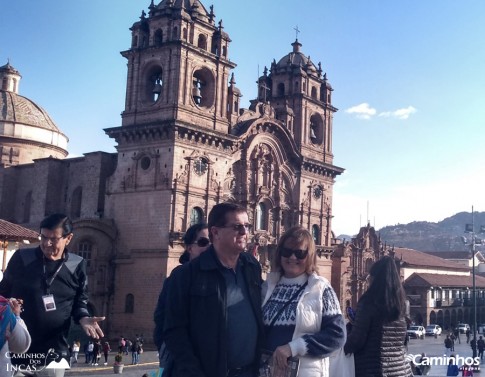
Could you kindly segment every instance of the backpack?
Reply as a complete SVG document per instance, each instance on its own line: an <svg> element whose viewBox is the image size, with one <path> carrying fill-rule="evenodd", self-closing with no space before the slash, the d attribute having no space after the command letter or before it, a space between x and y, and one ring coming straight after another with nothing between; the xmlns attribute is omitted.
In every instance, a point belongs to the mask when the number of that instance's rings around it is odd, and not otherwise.
<svg viewBox="0 0 485 377"><path fill-rule="evenodd" d="M446 338L444 342L445 343L445 347L447 348L451 348L452 344L452 343L451 339L447 338Z"/></svg>

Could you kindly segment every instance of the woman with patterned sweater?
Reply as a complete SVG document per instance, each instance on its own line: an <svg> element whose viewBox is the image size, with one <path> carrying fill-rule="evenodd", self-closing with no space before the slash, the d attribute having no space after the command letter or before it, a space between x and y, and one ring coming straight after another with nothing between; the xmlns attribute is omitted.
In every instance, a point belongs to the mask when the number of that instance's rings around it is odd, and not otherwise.
<svg viewBox="0 0 485 377"><path fill-rule="evenodd" d="M298 377L328 377L328 355L344 345L345 339L345 326L338 299L328 280L317 274L316 255L316 250L313 238L309 231L299 225L288 230L279 241L272 267L272 271L263 286L263 320L265 325L266 339L266 350L273 352L275 367L281 370L286 367L290 357L298 357L300 361ZM278 371L273 375L279 375Z"/></svg>
<svg viewBox="0 0 485 377"><path fill-rule="evenodd" d="M355 371L356 377L402 377L413 376L409 364L405 362L405 341L407 325L405 319L405 296L394 258L386 256L376 262L369 271L370 285L359 301L356 313L356 317L344 348L346 354L353 353L355 361Z"/></svg>

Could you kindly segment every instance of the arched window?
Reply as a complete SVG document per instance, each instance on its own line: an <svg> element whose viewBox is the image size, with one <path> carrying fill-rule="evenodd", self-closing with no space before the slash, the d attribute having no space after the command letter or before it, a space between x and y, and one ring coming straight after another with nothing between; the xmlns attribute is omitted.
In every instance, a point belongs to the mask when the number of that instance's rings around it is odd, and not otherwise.
<svg viewBox="0 0 485 377"><path fill-rule="evenodd" d="M186 42L187 38L187 28L183 28L183 38Z"/></svg>
<svg viewBox="0 0 485 377"><path fill-rule="evenodd" d="M7 89L8 91L8 82L6 77L4 77L2 83L2 90L6 91Z"/></svg>
<svg viewBox="0 0 485 377"><path fill-rule="evenodd" d="M224 46L222 48L222 54L225 59L227 56L227 48L228 47Z"/></svg>
<svg viewBox="0 0 485 377"><path fill-rule="evenodd" d="M324 122L322 116L319 114L313 114L310 119L309 128L309 135L310 141L314 144L320 145L323 143L324 135Z"/></svg>
<svg viewBox="0 0 485 377"><path fill-rule="evenodd" d="M209 108L214 105L215 95L215 80L213 75L211 71L206 68L202 68L194 72L192 79L192 96L194 103L201 107Z"/></svg>
<svg viewBox="0 0 485 377"><path fill-rule="evenodd" d="M163 41L163 31L160 29L159 29L155 32L154 39L154 43L157 47L162 45Z"/></svg>
<svg viewBox="0 0 485 377"><path fill-rule="evenodd" d="M317 88L313 86L312 85L311 92L311 96L313 99L317 99Z"/></svg>
<svg viewBox="0 0 485 377"><path fill-rule="evenodd" d="M89 240L84 240L78 243L78 250L76 254L80 256L85 259L87 268L88 266L89 268L91 263L92 257L93 245Z"/></svg>
<svg viewBox="0 0 485 377"><path fill-rule="evenodd" d="M369 273L370 270L373 264L373 260L369 258L367 260L366 258L365 265L365 272L368 273Z"/></svg>
<svg viewBox="0 0 485 377"><path fill-rule="evenodd" d="M174 27L172 33L172 38L173 40L177 40L178 38L178 31L177 27Z"/></svg>
<svg viewBox="0 0 485 377"><path fill-rule="evenodd" d="M312 228L312 236L316 245L319 245L320 243L320 229L318 225L313 225Z"/></svg>
<svg viewBox="0 0 485 377"><path fill-rule="evenodd" d="M30 222L31 207L32 195L32 191L29 191L26 195L25 197L23 211L23 222L26 223Z"/></svg>
<svg viewBox="0 0 485 377"><path fill-rule="evenodd" d="M132 294L127 294L125 298L125 313L134 313L134 295Z"/></svg>
<svg viewBox="0 0 485 377"><path fill-rule="evenodd" d="M203 213L202 209L198 207L194 207L191 211L190 222L190 226L197 224L203 223Z"/></svg>
<svg viewBox="0 0 485 377"><path fill-rule="evenodd" d="M267 230L267 209L265 204L260 202L256 208L256 229L259 230Z"/></svg>
<svg viewBox="0 0 485 377"><path fill-rule="evenodd" d="M80 218L81 214L82 193L82 187L79 186L73 191L71 201L71 217L74 219Z"/></svg>
<svg viewBox="0 0 485 377"><path fill-rule="evenodd" d="M197 46L202 49L205 50L207 50L207 39L205 35L201 34L199 34Z"/></svg>
<svg viewBox="0 0 485 377"><path fill-rule="evenodd" d="M145 93L147 102L151 103L155 103L161 98L163 89L163 72L161 66L155 66L150 69L146 74L146 80Z"/></svg>
<svg viewBox="0 0 485 377"><path fill-rule="evenodd" d="M134 35L132 37L132 48L133 48L137 47L138 41L138 36Z"/></svg>

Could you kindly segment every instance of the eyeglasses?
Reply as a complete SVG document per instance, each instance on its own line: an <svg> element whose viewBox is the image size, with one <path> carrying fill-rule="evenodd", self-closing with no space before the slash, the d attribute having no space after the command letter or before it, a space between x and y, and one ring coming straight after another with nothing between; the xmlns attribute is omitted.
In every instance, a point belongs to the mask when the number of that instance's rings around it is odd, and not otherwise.
<svg viewBox="0 0 485 377"><path fill-rule="evenodd" d="M294 250L289 248L281 247L280 252L280 256L288 258L292 256L290 255L295 255L296 258L300 260L302 260L306 258L308 254L308 249L304 250L298 249Z"/></svg>
<svg viewBox="0 0 485 377"><path fill-rule="evenodd" d="M252 228L252 225L250 224L232 224L234 225L230 225L220 226L220 228L230 228L239 233L245 233L249 232Z"/></svg>
<svg viewBox="0 0 485 377"><path fill-rule="evenodd" d="M210 240L208 238L202 237L197 240L197 241L192 244L194 244L200 247L205 247L209 245L210 244Z"/></svg>
<svg viewBox="0 0 485 377"><path fill-rule="evenodd" d="M58 243L61 239L65 238L65 236L57 237L48 237L42 234L40 236L41 241L44 242L49 241L53 244L54 244Z"/></svg>

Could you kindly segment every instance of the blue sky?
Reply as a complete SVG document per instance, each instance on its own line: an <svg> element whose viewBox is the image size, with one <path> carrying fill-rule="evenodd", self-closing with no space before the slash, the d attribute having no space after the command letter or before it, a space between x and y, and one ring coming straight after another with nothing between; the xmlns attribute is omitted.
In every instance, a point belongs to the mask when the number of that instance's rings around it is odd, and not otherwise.
<svg viewBox="0 0 485 377"><path fill-rule="evenodd" d="M409 1L355 0L247 0L243 1L214 0L203 2L207 8L213 3L217 20L221 19L232 40L228 57L238 65L234 72L237 85L242 90L244 108L255 97L257 72L290 52L297 24L303 52L316 63L320 61L334 89L333 104L339 109L334 118L333 150L335 164L346 169L334 185L333 230L337 233L355 234L368 219L376 228L416 220L439 221L460 211L485 210L485 156L483 143L485 134L485 74L484 22L485 2L478 0L460 2L448 0ZM126 74L126 61L118 52L128 49L131 41L129 28L148 7L150 0L89 0L77 1L45 0L15 0L2 5L0 66L9 61L23 75L19 92L41 105L70 139L69 152L75 157L94 150L114 151L114 142L104 134L103 128L119 126L124 105Z"/></svg>

